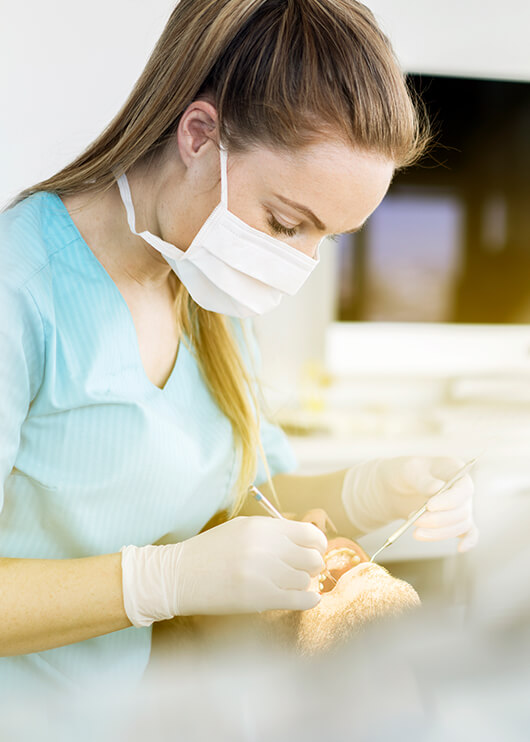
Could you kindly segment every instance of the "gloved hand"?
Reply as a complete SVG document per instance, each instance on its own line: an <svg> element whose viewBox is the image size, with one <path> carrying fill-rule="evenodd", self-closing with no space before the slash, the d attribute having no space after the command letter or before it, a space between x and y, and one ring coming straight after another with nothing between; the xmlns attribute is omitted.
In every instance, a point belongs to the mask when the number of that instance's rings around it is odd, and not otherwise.
<svg viewBox="0 0 530 742"><path fill-rule="evenodd" d="M451 457L399 457L387 459L378 459L357 465L346 472L341 497L348 518L362 535L398 519L406 519L429 499L427 510L414 524L414 537L419 540L435 541L458 536L461 540L457 551L464 552L475 546L478 540L478 530L473 520L472 501L474 487L471 477L467 474L447 491L439 496L434 494L465 465L461 460Z"/></svg>
<svg viewBox="0 0 530 742"><path fill-rule="evenodd" d="M320 594L308 590L311 576L318 574L324 566L323 555L327 547L326 536L313 524L267 517L253 516L235 518L179 543L166 545L122 546L122 580L125 612L134 626L149 626L155 621L185 615L247 613L275 609L305 610L314 607L320 600Z"/></svg>

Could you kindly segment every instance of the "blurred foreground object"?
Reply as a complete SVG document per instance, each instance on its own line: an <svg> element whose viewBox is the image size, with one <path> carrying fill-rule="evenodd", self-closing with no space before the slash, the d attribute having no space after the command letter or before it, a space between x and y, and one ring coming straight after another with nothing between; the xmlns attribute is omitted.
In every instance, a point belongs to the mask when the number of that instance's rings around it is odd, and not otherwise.
<svg viewBox="0 0 530 742"><path fill-rule="evenodd" d="M243 631L229 643L214 643L198 651L183 651L177 663L173 657L161 665L133 695L109 685L103 675L97 686L74 695L63 693L43 697L3 698L0 719L0 737L7 740L50 742L90 742L136 742L184 739L188 742L219 740L229 742L304 742L315 739L361 739L365 742L467 742L479 739L483 742L527 742L530 719L528 692L530 685L530 592L528 585L530 558L526 520L517 531L496 531L500 539L486 542L486 533L477 548L459 558L466 561L480 558L477 601L463 622L456 620L443 601L424 603L421 611L414 611L387 622L372 624L336 651L302 658L284 647L262 644ZM509 544L509 551L500 551L501 544Z"/></svg>

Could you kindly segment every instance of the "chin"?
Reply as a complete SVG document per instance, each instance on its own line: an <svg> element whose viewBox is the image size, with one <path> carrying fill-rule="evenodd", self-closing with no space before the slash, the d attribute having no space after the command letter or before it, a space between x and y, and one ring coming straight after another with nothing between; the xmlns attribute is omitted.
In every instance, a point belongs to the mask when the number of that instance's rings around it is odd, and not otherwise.
<svg viewBox="0 0 530 742"><path fill-rule="evenodd" d="M345 538L337 538L329 541L324 559L327 571L334 578L336 584L323 572L312 580L311 589L321 593L321 600L315 608L299 613L296 641L298 650L303 654L312 654L335 646L356 634L366 625L380 619L396 616L420 606L419 596L410 584L392 576L386 568L369 561L369 557L357 543Z"/></svg>

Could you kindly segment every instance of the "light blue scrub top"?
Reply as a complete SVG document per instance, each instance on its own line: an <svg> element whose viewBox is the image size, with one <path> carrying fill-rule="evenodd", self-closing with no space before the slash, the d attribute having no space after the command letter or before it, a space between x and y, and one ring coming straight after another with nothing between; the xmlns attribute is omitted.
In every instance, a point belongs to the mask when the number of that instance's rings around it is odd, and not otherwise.
<svg viewBox="0 0 530 742"><path fill-rule="evenodd" d="M230 490L237 476L235 449L230 423L219 411L201 376L193 355L181 341L175 366L163 390L149 380L143 367L132 315L117 286L81 236L59 196L40 191L0 215L0 557L66 559L118 552L122 545L178 541L194 536L217 511L228 505ZM121 685L137 686L149 660L152 627L127 629L39 653L0 658L0 696L9 688L81 688L103 675ZM284 432L262 418L262 441L272 474L294 470L298 464ZM254 483L258 485L267 479L260 461Z"/></svg>

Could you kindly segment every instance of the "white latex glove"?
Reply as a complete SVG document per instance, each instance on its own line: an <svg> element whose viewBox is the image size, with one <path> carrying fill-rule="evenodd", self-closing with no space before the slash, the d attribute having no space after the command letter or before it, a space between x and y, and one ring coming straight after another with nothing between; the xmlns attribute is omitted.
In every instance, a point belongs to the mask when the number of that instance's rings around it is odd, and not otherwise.
<svg viewBox="0 0 530 742"><path fill-rule="evenodd" d="M473 520L472 501L474 486L471 477L467 474L447 491L439 496L434 494L463 467L465 462L453 457L399 457L387 459L379 459L365 462L346 471L341 497L347 516L352 523L363 535L397 519L406 519L429 499L427 510L414 524L414 537L419 540L435 541L459 536L461 540L457 551L464 552L475 546L478 540L478 530Z"/></svg>
<svg viewBox="0 0 530 742"><path fill-rule="evenodd" d="M166 545L122 546L122 580L125 612L134 627L149 626L155 621L168 619L178 615L223 614L259 612L272 609L304 610L314 607L320 600L320 594L308 590L311 577L322 571L327 541L325 536L314 524L259 516L235 518L179 543Z"/></svg>

